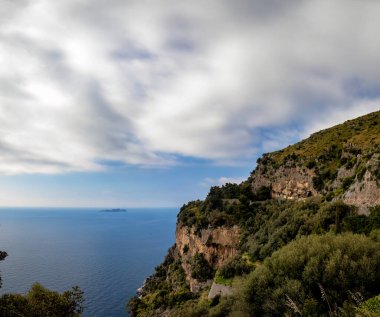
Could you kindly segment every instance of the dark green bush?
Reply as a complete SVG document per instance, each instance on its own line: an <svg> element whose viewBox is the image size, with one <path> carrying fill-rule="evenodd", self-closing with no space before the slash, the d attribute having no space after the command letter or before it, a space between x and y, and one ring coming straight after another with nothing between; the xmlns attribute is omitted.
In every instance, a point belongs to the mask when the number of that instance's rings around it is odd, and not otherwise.
<svg viewBox="0 0 380 317"><path fill-rule="evenodd" d="M252 268L241 256L237 256L219 268L219 275L224 278L228 279L237 276L249 273L250 272Z"/></svg>
<svg viewBox="0 0 380 317"><path fill-rule="evenodd" d="M192 268L191 274L192 278L194 278L200 281L205 281L213 278L214 272L212 268L209 264L204 257L203 253L198 253L192 258L191 263L191 270Z"/></svg>
<svg viewBox="0 0 380 317"><path fill-rule="evenodd" d="M317 175L312 178L313 187L318 191L319 191L323 190L324 186L324 181L321 175Z"/></svg>
<svg viewBox="0 0 380 317"><path fill-rule="evenodd" d="M271 187L266 186L263 186L259 187L255 194L254 192L253 199L256 201L263 201L271 199L271 191L272 193Z"/></svg>
<svg viewBox="0 0 380 317"><path fill-rule="evenodd" d="M306 167L310 169L313 169L316 165L316 164L315 160L310 160L312 161L308 161L306 164Z"/></svg>
<svg viewBox="0 0 380 317"><path fill-rule="evenodd" d="M76 317L81 316L83 309L83 292L77 287L74 288L61 294L57 292L51 291L36 282L25 296L17 294L6 294L0 297L0 316L9 317L23 316L34 317Z"/></svg>
<svg viewBox="0 0 380 317"><path fill-rule="evenodd" d="M326 316L330 313L327 304L322 302L320 285L322 285L325 293L332 306L342 307L350 303L350 298L347 291L360 291L366 298L378 294L380 282L380 245L365 236L347 233L340 235L329 234L320 236L314 235L299 238L276 252L251 274L246 291L246 302L251 316L282 316L287 313L292 313L286 304L287 296L298 306L302 314L306 316Z"/></svg>
<svg viewBox="0 0 380 317"><path fill-rule="evenodd" d="M343 179L342 183L342 187L345 192L351 185L354 182L355 176L352 177L348 177Z"/></svg>

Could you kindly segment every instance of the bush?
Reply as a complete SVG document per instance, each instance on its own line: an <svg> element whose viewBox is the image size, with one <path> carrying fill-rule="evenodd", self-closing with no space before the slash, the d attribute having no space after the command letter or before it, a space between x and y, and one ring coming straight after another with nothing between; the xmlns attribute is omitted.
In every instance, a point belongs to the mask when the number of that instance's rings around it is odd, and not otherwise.
<svg viewBox="0 0 380 317"><path fill-rule="evenodd" d="M57 292L48 290L41 285L37 283L32 286L31 290L25 296L17 294L6 294L0 297L0 316L7 317L25 316L32 317L49 317L53 316L58 317L75 317L80 316L83 311L83 292L77 287L75 287L71 290L60 294Z"/></svg>
<svg viewBox="0 0 380 317"><path fill-rule="evenodd" d="M327 234L322 236L314 235L299 238L276 252L251 274L246 292L246 300L250 308L251 313L255 316L282 316L290 311L286 304L287 295L298 307L304 316L323 316L328 314L329 308L324 304L316 304L321 302L321 291L319 284L323 285L325 294L332 305L341 307L349 305L350 301L347 291L359 291L365 296L373 296L377 294L380 283L380 245L365 236L348 233L340 235Z"/></svg>
<svg viewBox="0 0 380 317"><path fill-rule="evenodd" d="M263 186L261 186L256 192L253 197L254 200L259 201L263 201L271 199L271 191L272 193L271 187Z"/></svg>
<svg viewBox="0 0 380 317"><path fill-rule="evenodd" d="M324 182L323 178L319 175L312 177L312 179L313 187L318 191L319 191L323 190L324 186Z"/></svg>
<svg viewBox="0 0 380 317"><path fill-rule="evenodd" d="M356 310L356 317L376 317L380 316L380 295L377 296L372 298L360 304L358 308Z"/></svg>
<svg viewBox="0 0 380 317"><path fill-rule="evenodd" d="M343 189L344 191L348 190L348 189L354 181L355 177L355 176L351 177L348 177L343 179L342 184Z"/></svg>
<svg viewBox="0 0 380 317"><path fill-rule="evenodd" d="M214 271L204 257L203 253L198 253L192 258L191 263L191 270L192 268L191 274L192 278L194 278L200 281L205 281L212 278L214 274Z"/></svg>
<svg viewBox="0 0 380 317"><path fill-rule="evenodd" d="M249 273L250 272L252 268L241 256L238 256L229 261L220 268L218 272L220 276L227 279L237 276Z"/></svg>

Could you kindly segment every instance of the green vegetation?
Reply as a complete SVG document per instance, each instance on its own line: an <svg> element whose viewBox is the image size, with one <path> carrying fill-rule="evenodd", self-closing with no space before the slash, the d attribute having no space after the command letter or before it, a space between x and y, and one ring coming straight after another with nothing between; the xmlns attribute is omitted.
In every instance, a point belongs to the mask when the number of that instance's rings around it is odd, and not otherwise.
<svg viewBox="0 0 380 317"><path fill-rule="evenodd" d="M250 211L249 204L256 198L252 193L249 180L248 180L240 184L232 184L228 183L221 187L212 187L205 200L204 201L196 200L182 206L178 215L178 222L189 227L193 226L199 230L203 228L225 226L232 226L240 223L238 222L246 217L243 215ZM262 188L259 194L261 200L268 196L268 188Z"/></svg>
<svg viewBox="0 0 380 317"><path fill-rule="evenodd" d="M303 316L318 316L329 315L329 306L318 303L321 297L321 284L325 294L331 305L346 308L352 303L347 291L358 291L366 297L376 296L380 282L380 245L367 237L350 233L340 235L329 234L320 236L312 235L294 240L265 260L262 265L251 274L246 290L247 308L252 315L267 316L282 316L286 313L291 313L287 306L286 298L291 299L296 304Z"/></svg>
<svg viewBox="0 0 380 317"><path fill-rule="evenodd" d="M141 293L142 296L135 296L129 301L128 306L132 317L136 316L143 317L151 316L159 309L164 310L167 308L177 307L183 303L197 297L195 294L191 293L185 279L185 274L179 260L176 255L174 246L168 252L163 263L155 269L155 274L148 278Z"/></svg>
<svg viewBox="0 0 380 317"><path fill-rule="evenodd" d="M192 278L194 278L200 281L206 281L214 276L214 272L212 268L209 264L205 259L203 254L198 253L192 258L191 263L191 267L192 269L191 274Z"/></svg>
<svg viewBox="0 0 380 317"><path fill-rule="evenodd" d="M379 297L375 298L363 303L359 302L358 298L368 298L378 294L378 286L380 282L380 245L366 236L349 233L336 235L328 232L329 234L304 236L297 239L275 252L251 273L235 284L235 295L213 301L203 299L190 301L175 309L172 316L247 316L356 316L376 316L379 308Z"/></svg>
<svg viewBox="0 0 380 317"><path fill-rule="evenodd" d="M358 308L356 310L356 317L376 317L380 316L380 295L377 296L372 298L371 298L364 302L360 304Z"/></svg>
<svg viewBox="0 0 380 317"><path fill-rule="evenodd" d="M311 165L315 163L314 159L324 160L326 161L330 158L340 158L340 154L345 147L353 154L359 154L372 149L380 144L380 111L378 111L364 116L313 134L307 139L286 148L280 151L274 152L269 157L278 164L284 164L288 158L308 158ZM354 165L354 161L350 163L351 159L344 159L343 163Z"/></svg>
<svg viewBox="0 0 380 317"><path fill-rule="evenodd" d="M218 284L227 285L232 285L233 279L231 278L224 277L223 273L217 274L219 273L217 273L214 278L214 282Z"/></svg>
<svg viewBox="0 0 380 317"><path fill-rule="evenodd" d="M5 294L0 297L0 316L7 317L16 317L20 316L37 317L75 317L80 316L83 311L83 292L77 287L74 288L61 294L57 292L51 291L36 282L26 295L14 294Z"/></svg>
<svg viewBox="0 0 380 317"><path fill-rule="evenodd" d="M197 200L182 206L178 215L178 224L193 229L201 238L201 230L213 228L239 226L240 238L236 255L220 267L213 267L201 253L189 259L189 245L185 245L182 251L188 260L184 264L174 245L165 261L147 282L141 297L135 297L129 304L133 316L143 317L164 315L169 312L169 316L218 317L297 316L335 316L350 317L379 316L380 270L380 206L371 207L367 215L358 214L358 208L343 203L344 194L371 178L380 186L380 111L317 133L306 140L280 151L265 155L258 161L259 167L245 182L212 188L204 201ZM269 181L261 184L272 183L272 172L280 167L296 167L302 170L311 169L314 174L312 181L314 188L321 194L316 197L305 197L301 200L272 199L272 185L260 186L261 180L253 193L252 184L255 177L268 176ZM191 277L201 282L213 279L216 283L232 286L233 296L208 298L208 287L196 293L189 292L182 264L191 269Z"/></svg>
<svg viewBox="0 0 380 317"><path fill-rule="evenodd" d="M251 257L246 253L243 255L239 255L233 258L222 266L219 269L216 275L217 280L214 280L220 284L226 284L226 285L231 283L233 277L243 275L249 273L255 266L250 259Z"/></svg>
<svg viewBox="0 0 380 317"><path fill-rule="evenodd" d="M81 316L84 308L83 303L84 301L82 292L79 287L74 287L70 290L66 291L61 294L57 292L49 290L41 285L42 284L35 283L26 295L16 294L5 294L0 297L0 317L18 317L22 316L33 317L77 317ZM4 251L0 251L0 261L4 260L8 254ZM1 286L1 276L0 278L0 288Z"/></svg>
<svg viewBox="0 0 380 317"><path fill-rule="evenodd" d="M315 189L326 196L326 200L330 201L336 197L341 196L351 185L356 180L361 181L367 169L366 163L375 155L380 154L380 111L378 111L354 120L348 121L342 124L319 132L312 135L307 139L276 152L264 154L263 158L258 160L264 170L274 170L281 166L298 166L313 170L315 175L312 181ZM342 186L336 187L340 184L335 182L337 178L339 168L344 168L351 171L349 176L340 181ZM380 172L379 163L377 166L373 166L371 172L380 187Z"/></svg>
<svg viewBox="0 0 380 317"><path fill-rule="evenodd" d="M191 262L192 277L204 281L214 277L214 281L220 284L233 285L238 297L233 299L238 307L226 305L224 299L216 304L202 297L202 293L194 295L188 291L179 258L173 248L162 266L157 268L153 279L147 283L146 290L149 295L133 299L130 303L131 310L138 313L132 316L150 316L157 308L164 309L169 308L179 316L255 316L279 316L285 312L291 315L286 300L286 294L306 316L327 316L326 306L321 297L321 291L318 284L322 285L334 305L346 310L348 316L353 316L355 305L347 295L349 291L361 292L365 298L379 294L380 275L376 275L380 270L376 268L380 263L380 206L372 208L369 216L357 215L356 209L341 202L324 202L318 199L310 198L304 201L273 200L251 203L246 212L235 215L233 219L239 223L242 233L239 247L240 253L225 264L215 273L201 254L194 256ZM261 292L258 287L269 268L271 280L266 280ZM280 313L275 315L273 310L256 310L269 306ZM243 288L234 284L234 279L240 279L239 285L247 285ZM182 275L181 279L174 278L174 282L167 283L176 275ZM269 304L263 304L266 297ZM225 313L216 314L219 310ZM282 274L277 277L276 272Z"/></svg>

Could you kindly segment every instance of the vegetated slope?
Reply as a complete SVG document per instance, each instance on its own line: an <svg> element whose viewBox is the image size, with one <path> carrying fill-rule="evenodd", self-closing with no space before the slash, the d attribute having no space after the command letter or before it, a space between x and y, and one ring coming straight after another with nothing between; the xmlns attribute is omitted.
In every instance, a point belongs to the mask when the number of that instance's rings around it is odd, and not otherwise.
<svg viewBox="0 0 380 317"><path fill-rule="evenodd" d="M276 152L263 155L249 178L240 184L227 184L221 187L212 187L205 200L190 202L182 207L178 215L176 243L170 250L163 264L156 268L156 273L148 279L135 298L128 302L132 316L329 316L359 316L364 308L369 313L380 314L376 309L380 287L380 178L379 158L380 150L380 111L314 134L308 139ZM363 301L373 297L368 303Z"/></svg>
<svg viewBox="0 0 380 317"><path fill-rule="evenodd" d="M380 112L375 112L357 119L348 121L335 127L313 134L310 138L288 147L283 150L264 155L258 162L252 182L253 191L257 191L261 186L271 187L271 197L276 198L296 199L319 196L328 201L342 199L345 203L359 206L359 213L368 213L370 207L380 204L379 178L380 174L379 156L380 150Z"/></svg>
<svg viewBox="0 0 380 317"><path fill-rule="evenodd" d="M306 159L317 159L323 153L332 146L335 145L338 150L343 150L345 147L354 148L360 151L372 151L375 146L380 144L380 112L375 112L356 119L347 121L341 124L325 130L320 131L311 135L309 138L290 146L289 146L282 150L274 152L270 155L274 160L280 164L285 162L287 157L293 155L299 156Z"/></svg>

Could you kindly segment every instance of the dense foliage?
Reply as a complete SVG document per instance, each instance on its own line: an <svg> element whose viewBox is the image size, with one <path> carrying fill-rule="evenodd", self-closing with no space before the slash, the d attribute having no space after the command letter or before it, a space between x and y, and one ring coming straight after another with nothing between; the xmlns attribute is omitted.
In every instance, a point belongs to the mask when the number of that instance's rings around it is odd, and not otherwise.
<svg viewBox="0 0 380 317"><path fill-rule="evenodd" d="M359 306L356 310L355 312L357 317L376 317L380 316L380 295L379 295L372 298L371 298L364 302L361 302Z"/></svg>
<svg viewBox="0 0 380 317"><path fill-rule="evenodd" d="M214 272L212 268L206 260L203 254L197 253L192 259L191 263L192 270L191 274L192 278L194 278L200 281L205 281L212 278L214 276Z"/></svg>
<svg viewBox="0 0 380 317"><path fill-rule="evenodd" d="M330 309L328 303L320 304L321 295L327 299L334 310L336 306L348 309L352 301L348 292L359 292L366 298L378 295L380 282L380 245L367 237L348 233L340 235L312 235L294 240L268 258L251 274L246 291L249 315L254 316L283 316L286 312L290 315L291 309L287 305L290 300L295 304L304 316L319 316L328 315Z"/></svg>
<svg viewBox="0 0 380 317"><path fill-rule="evenodd" d="M138 296L133 297L128 303L128 308L130 311L132 317L136 316L143 317L151 316L158 310L164 310L167 308L173 308L187 301L196 297L196 295L190 292L188 285L186 284L185 275L180 262L175 253L175 248L171 248L168 252L163 263L155 269L155 273L145 281L143 288Z"/></svg>
<svg viewBox="0 0 380 317"><path fill-rule="evenodd" d="M26 295L14 294L5 294L0 297L0 316L5 317L16 317L20 316L35 317L79 317L83 311L83 292L77 287L74 288L61 294L57 292L51 291L36 282Z"/></svg>
<svg viewBox="0 0 380 317"><path fill-rule="evenodd" d="M215 279L220 283L229 283L240 276L245 282L249 280L250 284L243 290L240 300L234 299L238 304L239 316L275 316L273 311L255 310L264 307L263 300L268 298L268 306L273 307L280 312L290 314L283 289L287 291L286 295L311 316L326 313L326 310L315 310L315 305L326 308L322 301L319 283L323 287L333 304L346 309L348 316L353 316L353 306L347 292L359 291L367 298L380 292L380 276L373 276L374 271L379 264L380 240L380 206L372 208L369 216L357 215L356 209L341 202L332 203L310 198L304 201L270 200L252 203L239 219L235 216L235 221L239 221L242 232L238 255L229 261L216 272ZM150 316L157 309L173 308L178 316L227 316L231 313L238 314L235 307L225 304L225 298L216 304L206 300L197 299L200 294L192 295L187 288L180 261L172 249L162 265L156 269L156 274L146 284L147 295L130 301L131 310L140 312L135 316ZM193 277L202 281L213 277L213 271L201 255L197 255L192 259ZM255 283L261 283L259 278L266 267L275 270L269 274L273 279L264 284L261 294ZM292 261L280 277L274 275L280 272L278 264L286 265L286 260L298 260L298 269ZM306 275L305 270L312 270L314 263L319 270L310 275ZM294 274L299 274L297 282L291 276L292 269ZM332 266L335 258L342 266ZM337 276L329 280L323 273ZM181 284L176 277L173 284L173 276L181 275ZM172 286L177 284L183 285L175 291ZM289 276L289 281L279 282L285 276ZM359 278L363 274L369 279L364 281ZM278 302L280 306L273 306L273 302ZM370 238L352 233L365 234ZM299 287L304 288L304 293L300 292ZM275 282L281 284L275 289ZM253 289L258 291L252 296ZM276 298L269 296L272 292ZM203 202L195 202L199 206ZM298 297L290 297L296 293ZM363 273L356 274L358 270ZM291 292L293 286L296 290Z"/></svg>

